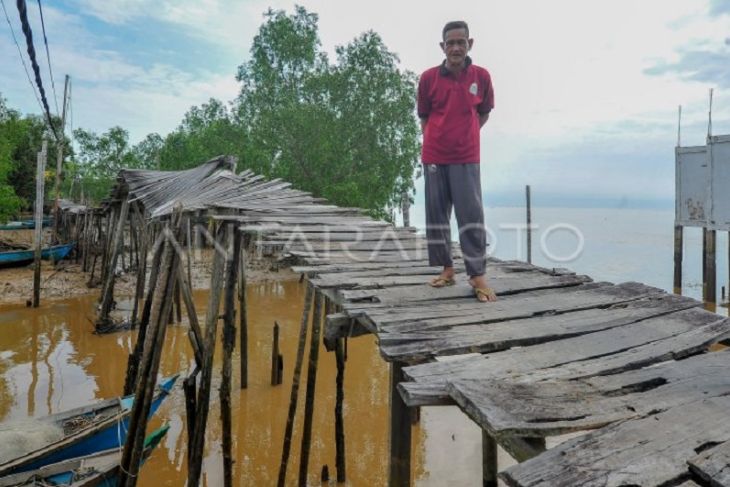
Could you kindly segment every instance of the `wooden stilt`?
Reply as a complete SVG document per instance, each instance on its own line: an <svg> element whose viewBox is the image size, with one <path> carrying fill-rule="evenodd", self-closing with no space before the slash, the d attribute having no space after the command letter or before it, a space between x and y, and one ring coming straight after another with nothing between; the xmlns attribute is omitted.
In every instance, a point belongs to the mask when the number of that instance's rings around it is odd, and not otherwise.
<svg viewBox="0 0 730 487"><path fill-rule="evenodd" d="M235 345L235 335L236 331L235 320L235 297L237 274L239 270L239 261L241 253L241 234L237 231L229 228L228 232L233 240L233 244L229 251L230 258L226 269L224 299L223 342L222 378L219 393L221 408L223 468L224 487L232 487L233 483L232 472L233 467L232 444L231 386L232 380L232 356Z"/></svg>
<svg viewBox="0 0 730 487"><path fill-rule="evenodd" d="M204 341L194 304L192 293L190 286L186 279L186 275L181 265L179 271L178 281L177 285L179 286L183 302L185 303L190 329L188 334L194 353L197 369L202 368L204 359L203 354Z"/></svg>
<svg viewBox="0 0 730 487"><path fill-rule="evenodd" d="M281 384L279 372L280 353L279 350L279 330L280 328L278 322L275 322L273 329L272 349L271 358L271 385L273 386Z"/></svg>
<svg viewBox="0 0 730 487"><path fill-rule="evenodd" d="M239 302L239 315L240 361L240 373L241 377L240 388L243 389L247 388L248 380L248 332L246 292L247 287L246 272L247 259L246 238L244 235L244 241L241 250L239 269L239 280L238 294Z"/></svg>
<svg viewBox="0 0 730 487"><path fill-rule="evenodd" d="M337 372L336 379L335 427L336 459L336 468L337 482L342 483L346 482L346 469L345 438L343 413L344 393L344 379L345 371L344 348L343 338L337 339L335 351Z"/></svg>
<svg viewBox="0 0 730 487"><path fill-rule="evenodd" d="M188 438L188 444L192 444L192 439L194 435L195 423L195 415L197 407L196 392L196 377L200 369L197 369L188 377L183 380L183 388L185 397L187 430ZM190 462L190 458L192 451L191 447L187 449L188 462Z"/></svg>
<svg viewBox="0 0 730 487"><path fill-rule="evenodd" d="M308 283L304 302L304 306L301 320L298 346L296 359L293 376L289 407L283 445L282 456L278 477L278 487L285 487L287 465L290 452L293 427L296 412L300 378L306 340L308 320L313 293L313 286Z"/></svg>
<svg viewBox="0 0 730 487"><path fill-rule="evenodd" d="M389 487L405 487L410 485L411 428L411 423L408 408L404 403L397 389L397 384L404 381L403 364L399 362L392 362L390 378L390 454Z"/></svg>
<svg viewBox="0 0 730 487"><path fill-rule="evenodd" d="M497 475L498 471L497 443L491 435L486 431L482 429L482 485L485 487L497 487L498 483Z"/></svg>
<svg viewBox="0 0 730 487"><path fill-rule="evenodd" d="M307 372L307 384L305 400L304 421L300 453L299 476L299 487L306 487L307 483L307 478L309 455L311 447L311 435L313 419L317 372L322 318L323 296L319 290L315 290L314 299L314 309L312 321L312 334L310 342L310 350L308 367Z"/></svg>
<svg viewBox="0 0 730 487"><path fill-rule="evenodd" d="M108 326L110 321L109 314L112 308L114 295L115 272L118 257L121 251L122 239L127 218L129 203L124 195L118 214L117 225L115 233L109 261L103 288L102 289L100 313L97 322L97 329Z"/></svg>
<svg viewBox="0 0 730 487"><path fill-rule="evenodd" d="M211 283L206 320L206 331L204 353L204 362L201 374L197 397L197 409L195 415L195 426L193 438L189 445L191 452L189 457L188 474L188 487L195 487L199 485L202 472L202 461L206 428L209 409L213 362L219 315L225 258L220 252L214 251L213 264L211 275ZM225 245L225 230L222 225L216 235L216 239L221 246Z"/></svg>
<svg viewBox="0 0 730 487"><path fill-rule="evenodd" d="M704 301L712 303L716 303L716 282L717 278L716 273L716 230L705 230L704 234L705 240L705 252L703 276L704 290Z"/></svg>
<svg viewBox="0 0 730 487"><path fill-rule="evenodd" d="M139 229L138 231L140 251L138 253L137 277L135 291L135 297L133 307L131 322L131 327L134 328L137 326L138 318L139 304L144 294L144 289L146 278L148 247L149 242L147 232L145 228L144 220L139 209L138 203L135 202L133 206L135 218Z"/></svg>
<svg viewBox="0 0 730 487"><path fill-rule="evenodd" d="M682 274L683 252L683 227L680 225L675 225L674 230L674 270L673 287L676 294L682 294Z"/></svg>
<svg viewBox="0 0 730 487"><path fill-rule="evenodd" d="M531 223L532 219L531 214L531 190L530 185L526 185L525 189L526 193L526 225L527 241L526 245L527 251L527 262L532 264L532 227Z"/></svg>
<svg viewBox="0 0 730 487"><path fill-rule="evenodd" d="M139 329L138 336L134 351L130 356L128 361L127 374L123 394L128 395L134 391L137 383L138 377L139 363L141 359L151 313L152 305L156 289L163 251L165 247L165 243L163 240L158 246L154 253L150 276L147 296L142 311L142 315L139 321Z"/></svg>
<svg viewBox="0 0 730 487"><path fill-rule="evenodd" d="M135 390L135 400L130 417L127 440L120 464L120 473L118 485L126 487L135 487L137 480L137 475L142 457L146 427L153 395L166 332L165 319L172 305L172 293L177 274L179 259L171 242L167 241L161 262L161 270L152 308L148 337L145 340L142 358L139 368L139 378ZM172 224L175 229L180 226L180 213L177 209Z"/></svg>
<svg viewBox="0 0 730 487"><path fill-rule="evenodd" d="M40 302L41 268L41 261L43 238L42 222L43 218L44 192L45 169L47 149L47 141L43 140L42 148L37 157L36 191L35 214L34 249L35 247L34 264L33 295L32 304L34 308L38 307Z"/></svg>

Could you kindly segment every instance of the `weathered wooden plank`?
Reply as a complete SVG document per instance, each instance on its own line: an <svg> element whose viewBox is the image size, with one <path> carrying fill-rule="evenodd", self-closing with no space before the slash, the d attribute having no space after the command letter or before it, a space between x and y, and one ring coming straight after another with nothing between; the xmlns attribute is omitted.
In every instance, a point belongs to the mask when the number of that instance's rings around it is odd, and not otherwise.
<svg viewBox="0 0 730 487"><path fill-rule="evenodd" d="M326 231L320 232L301 232L293 231L283 232L278 230L271 233L267 232L265 242L286 242L309 241L351 242L368 242L393 241L393 234L398 241L405 241L421 239L419 235L413 232L399 232L392 234L384 232L330 232Z"/></svg>
<svg viewBox="0 0 730 487"><path fill-rule="evenodd" d="M697 306L701 303L691 299L675 295L660 295L605 308L597 308L556 315L549 315L517 320L470 325L456 326L443 330L414 331L406 333L379 333L380 352L389 360L397 359L410 363L415 363L436 356L453 355L472 352L488 353L503 350L517 346L527 346L555 340L569 338L612 328Z"/></svg>
<svg viewBox="0 0 730 487"><path fill-rule="evenodd" d="M354 262L392 262L415 261L423 260L426 256L426 249L422 250L388 251L351 251L345 252L339 251L323 252L312 252L297 250L292 250L285 252L293 257L297 257L304 258L306 262L315 261L323 261L329 263Z"/></svg>
<svg viewBox="0 0 730 487"><path fill-rule="evenodd" d="M505 296L495 303L482 303L473 298L452 299L440 301L430 306L414 305L368 309L364 306L360 310L344 305L345 311L354 317L365 312L378 327L378 331L393 332L405 332L445 328L458 324L483 323L518 319L547 314L558 314L600 307L605 307L654 295L666 293L658 289L636 283L626 283L616 286L605 283L590 283L579 286L533 291Z"/></svg>
<svg viewBox="0 0 730 487"><path fill-rule="evenodd" d="M730 359L730 353L717 352L705 354L624 373L572 381L554 380L536 382L484 379L460 379L449 381L447 389L451 397L479 426L498 438L512 436L552 436L601 427L616 421L646 416L704 398L730 394L730 382L727 378L727 364Z"/></svg>
<svg viewBox="0 0 730 487"><path fill-rule="evenodd" d="M674 480L678 483L688 478L687 462L708 446L730 440L730 423L727 419L727 412L730 407L730 397L724 396L695 401L648 417L620 422L563 443L530 460L507 469L499 475L512 487L548 487L578 485L587 487L598 486L652 486L667 485Z"/></svg>
<svg viewBox="0 0 730 487"><path fill-rule="evenodd" d="M433 288L427 284L436 274L428 274L413 274L402 276L354 277L347 281L327 279L327 275L312 281L324 287L341 289L337 292L344 301L357 302L364 301L375 301L367 308L371 309L418 301L442 301L449 299L460 298L474 299L474 290L467 282L467 276L456 275L457 284L443 288ZM498 295L503 296L528 291L575 286L591 281L589 277L572 275L552 276L537 271L515 275L514 273L497 271L490 276L489 283ZM364 306L360 303L351 307ZM350 286L354 289L344 289Z"/></svg>
<svg viewBox="0 0 730 487"><path fill-rule="evenodd" d="M293 250L305 252L313 252L317 253L326 252L393 252L418 250L425 251L427 247L426 241L419 239L408 239L393 241L366 241L362 242L332 241L320 241L312 239L305 241L298 239L293 241L270 241L264 240L255 242L257 247L266 248L277 248L287 251Z"/></svg>
<svg viewBox="0 0 730 487"><path fill-rule="evenodd" d="M727 335L729 328L728 321L701 309L692 308L618 327L570 338L483 355L471 356L467 359L423 364L405 368L404 372L409 379L424 382L435 382L465 378L502 378L515 377L534 373L533 380L557 377L585 377L616 372L684 356L688 353L695 353ZM538 374L539 369L544 369L548 373Z"/></svg>
<svg viewBox="0 0 730 487"><path fill-rule="evenodd" d="M689 464L690 470L706 482L714 487L719 487L730 486L730 442L726 442L702 452L697 456L689 460Z"/></svg>

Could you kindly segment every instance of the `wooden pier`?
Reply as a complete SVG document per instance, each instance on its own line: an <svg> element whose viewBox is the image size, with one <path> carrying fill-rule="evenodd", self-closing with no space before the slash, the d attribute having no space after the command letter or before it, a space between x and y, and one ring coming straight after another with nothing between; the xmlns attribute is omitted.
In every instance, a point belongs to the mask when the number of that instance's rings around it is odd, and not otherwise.
<svg viewBox="0 0 730 487"><path fill-rule="evenodd" d="M133 194L135 212L142 203L145 221L159 222L170 217L176 204L188 228L212 218L217 247L234 240L242 247L241 264L227 252L225 282L225 354L230 357L234 341L234 287L238 284L242 356L246 347L245 268L248 258L267 255L305 275L308 287L303 312L292 390L278 485L285 483L303 361L307 360L305 412L298 483L306 486L311 423L320 335L337 362L335 429L337 480L347 479L342 385L346 371L347 340L365 334L376 334L382 358L391 364L390 486L411 485L411 424L421 406L456 405L483 430L483 486L498 484L497 444L521 463L498 473L511 486L619 486L730 485L727 466L730 455L730 354L712 347L730 336L730 320L702 309L702 303L639 283L602 283L564 269L548 269L517 261L488 260L487 275L500 299L495 303L478 303L465 279L463 262L455 255L458 285L438 290L425 284L441 270L428 264L425 240L411 228L396 228L385 222L373 220L360 210L329 205L280 181L268 181L249 172L234 174L232 161L220 158L194 169L175 174L152 171L125 171L113 200L117 213ZM190 338L201 363L190 379L190 409L198 427L188 434L197 441L200 454L207 415L211 367L224 266L222 254L216 251L212 284L216 297L206 321L206 340L197 329ZM590 431L546 451L544 438L579 431ZM189 261L184 253L177 268L178 287L189 290L182 264ZM230 395L231 368L227 362L223 400ZM125 246L112 245L110 226L105 253L114 254ZM228 485L232 453L224 440ZM200 460L190 461L197 468L188 485L198 485ZM306 358L305 344L310 327L314 344ZM195 374L202 371L199 393L195 395ZM114 280L114 268L106 264L105 278ZM242 359L241 384L246 387L246 366ZM232 235L230 223L236 224L243 237ZM114 262L114 256L105 255L104 262ZM161 316L172 314L168 305ZM187 251L192 242L187 230Z"/></svg>
<svg viewBox="0 0 730 487"><path fill-rule="evenodd" d="M338 350L341 340L367 333L376 333L382 357L392 365L391 384L390 486L410 485L410 432L412 411L421 406L456 405L483 430L483 486L497 485L496 442L520 463L499 474L512 486L605 485L703 485L730 485L726 466L730 448L729 352L710 352L710 347L730 336L730 320L702 309L702 303L639 283L610 284L561 269L546 269L520 262L490 259L486 274L501 299L495 303L477 302L457 259L459 285L434 290L425 283L441 269L428 266L424 241L411 230L332 216L294 216L268 212L238 217L244 232L259 234L258 247L303 261L292 269L305 274L311 286L329 300L336 311L327 315L323 340L330 350ZM545 438L578 431L590 432L545 451Z"/></svg>

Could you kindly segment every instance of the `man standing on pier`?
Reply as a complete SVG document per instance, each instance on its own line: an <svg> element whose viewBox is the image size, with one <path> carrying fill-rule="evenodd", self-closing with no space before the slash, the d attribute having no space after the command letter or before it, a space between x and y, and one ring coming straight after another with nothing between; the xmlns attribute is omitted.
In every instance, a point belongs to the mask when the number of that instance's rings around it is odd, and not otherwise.
<svg viewBox="0 0 730 487"><path fill-rule="evenodd" d="M440 65L426 70L420 77L418 92L418 111L424 136L422 154L424 167L428 252L430 265L443 266L443 271L429 283L434 287L443 287L455 284L455 273L451 256L450 217L453 206L456 215L462 252L470 285L474 288L477 299L482 302L496 301L496 295L488 285L485 275L486 267L486 233L484 221L480 177L480 129L487 121L494 104L494 94L490 75L486 69L473 64L468 54L473 44L466 21L448 22L443 29L441 46L446 58Z"/></svg>

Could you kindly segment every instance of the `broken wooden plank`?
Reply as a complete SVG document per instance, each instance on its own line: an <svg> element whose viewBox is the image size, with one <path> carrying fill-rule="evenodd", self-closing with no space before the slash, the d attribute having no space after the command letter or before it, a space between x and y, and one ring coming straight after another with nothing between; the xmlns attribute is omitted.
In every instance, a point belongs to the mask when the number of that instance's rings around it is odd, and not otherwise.
<svg viewBox="0 0 730 487"><path fill-rule="evenodd" d="M693 354L705 349L711 344L725 337L730 330L730 323L714 314L697 308L693 308L577 337L549 342L529 347L522 347L490 354L473 356L460 360L422 364L404 368L406 378L420 382L442 383L459 378L516 378L520 376L534 375L531 380L554 378L573 378L614 373Z"/></svg>
<svg viewBox="0 0 730 487"><path fill-rule="evenodd" d="M617 327L681 310L699 306L699 302L688 298L675 295L659 295L605 308L597 308L555 315L548 315L516 320L459 326L454 326L444 330L435 330L413 331L405 333L379 333L380 353L389 360L397 359L409 363L421 362L435 356L454 355L472 352L490 353L518 346L528 346L560 339L564 339Z"/></svg>
<svg viewBox="0 0 730 487"><path fill-rule="evenodd" d="M730 442L726 442L707 449L688 461L690 470L710 485L714 487L730 486Z"/></svg>
<svg viewBox="0 0 730 487"><path fill-rule="evenodd" d="M730 394L730 383L727 379L727 365L730 353L714 352L623 373L571 381L553 380L536 382L486 379L456 379L448 383L447 391L463 411L482 428L496 438L516 436L554 436L572 432L598 428L620 420L646 416L704 398Z"/></svg>
<svg viewBox="0 0 730 487"><path fill-rule="evenodd" d="M434 303L430 306L414 305L368 309L363 306L359 309L344 305L345 311L352 316L367 313L368 317L378 326L379 331L394 332L405 332L445 328L458 324L484 323L519 319L548 314L557 314L594 308L605 307L658 294L665 294L662 290L637 283L626 283L615 286L605 283L590 283L579 286L526 292L503 297L495 303L482 303L473 298L467 299L453 299Z"/></svg>
<svg viewBox="0 0 730 487"><path fill-rule="evenodd" d="M658 486L687 480L688 468L686 463L708 446L730 440L730 424L727 420L727 412L730 405L730 397L724 396L692 402L655 415L613 424L575 439L569 440L528 461L506 469L500 475L507 484L514 487L552 487L557 485L604 486Z"/></svg>

